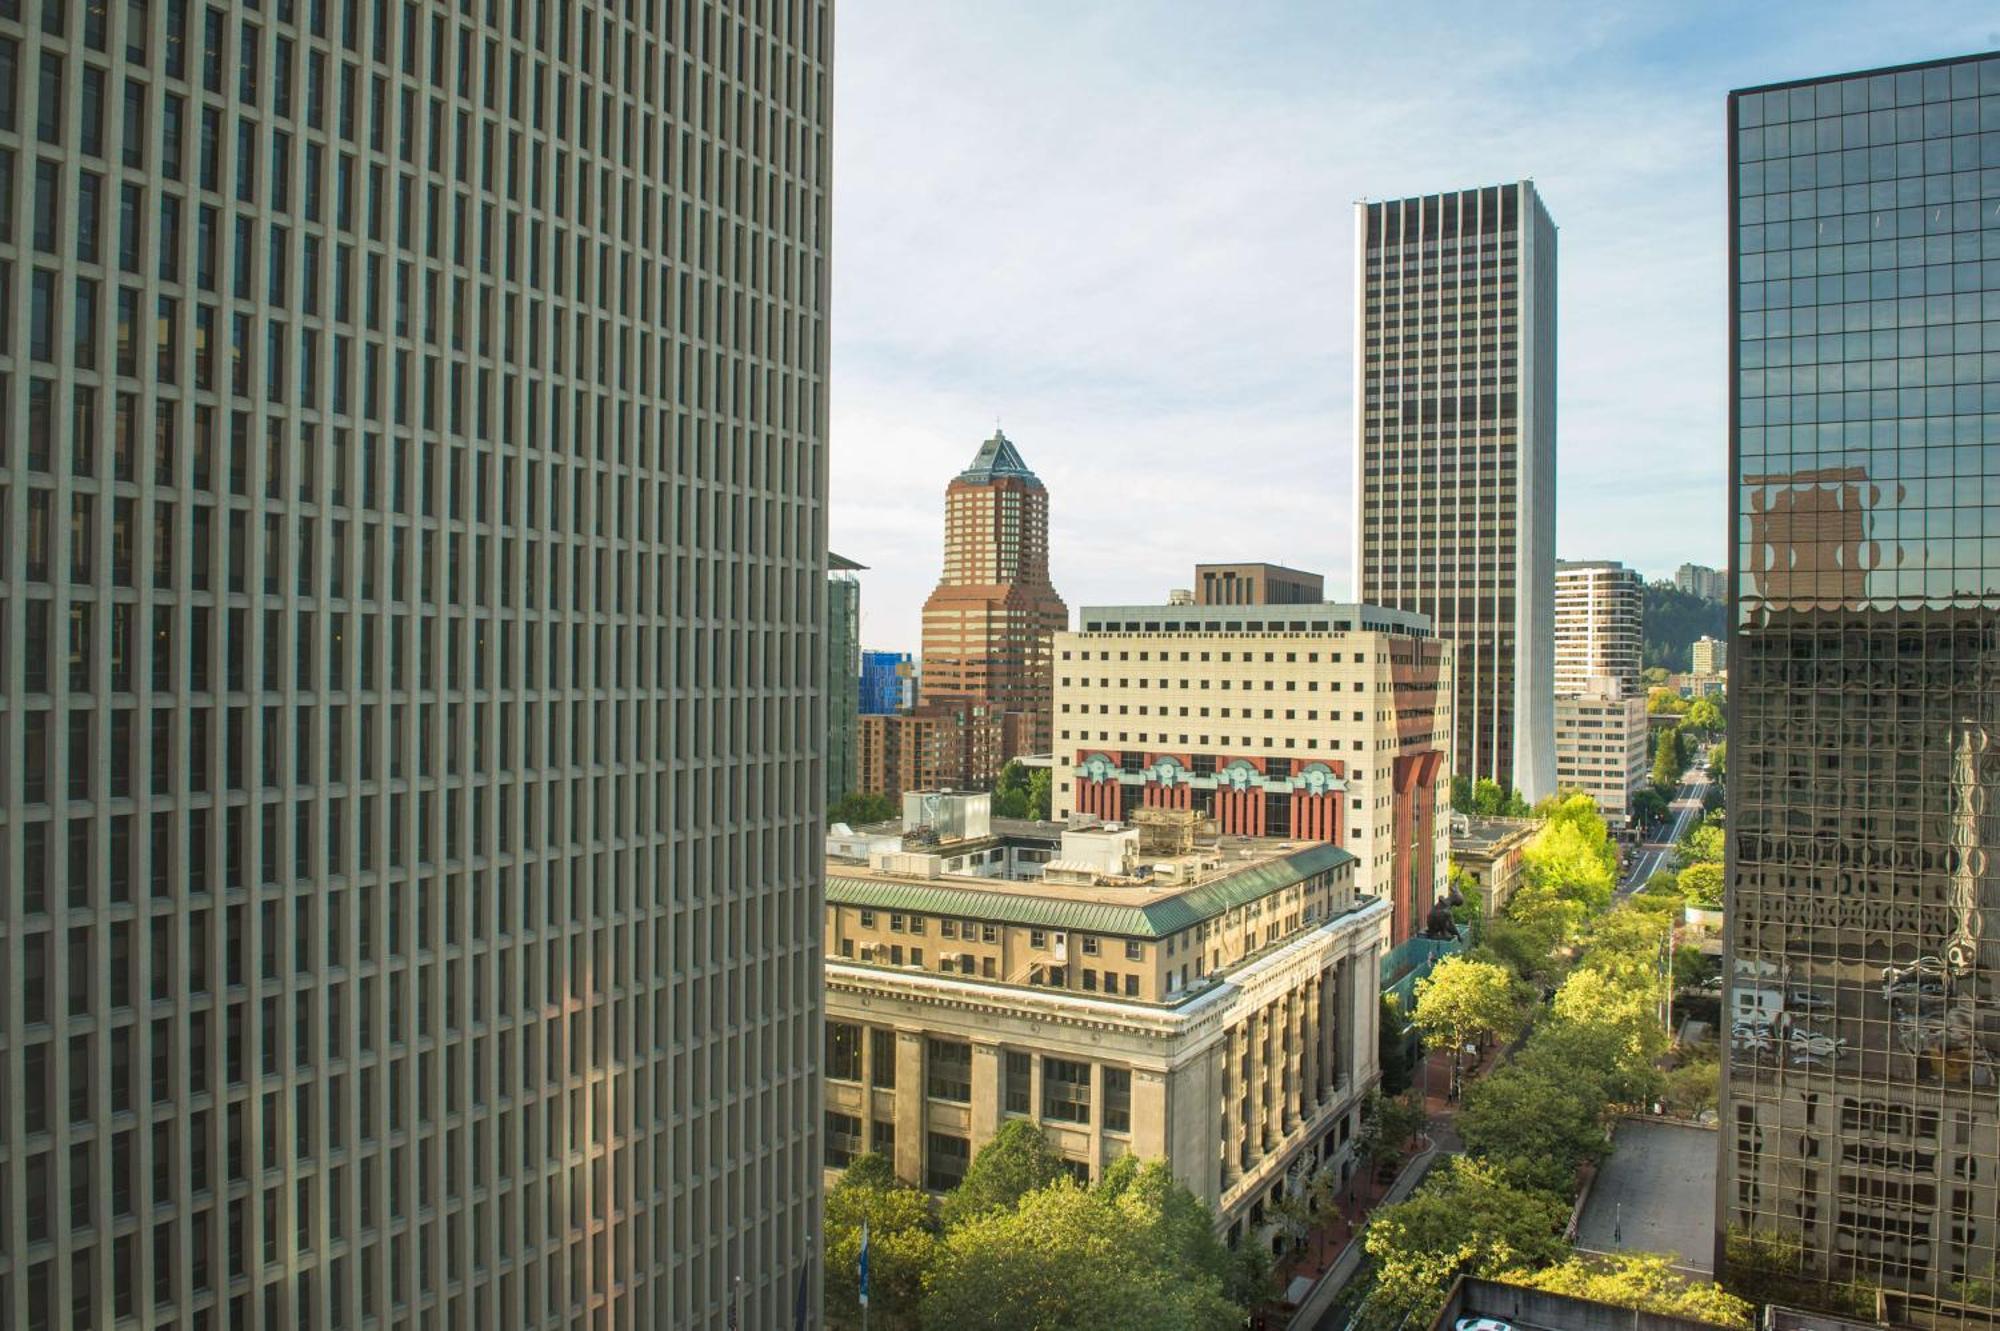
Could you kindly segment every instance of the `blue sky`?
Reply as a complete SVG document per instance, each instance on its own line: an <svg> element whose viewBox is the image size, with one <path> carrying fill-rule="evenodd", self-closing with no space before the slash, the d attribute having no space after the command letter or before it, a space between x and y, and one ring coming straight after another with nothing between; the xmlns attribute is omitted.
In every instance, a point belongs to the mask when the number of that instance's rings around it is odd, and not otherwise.
<svg viewBox="0 0 2000 1331"><path fill-rule="evenodd" d="M1182 3L1178 0L843 0L836 18L830 545L872 569L862 577L865 644L915 650L921 603L939 574L943 487L999 421L1051 488L1054 581L1071 605L1162 599L1199 560L1266 559L1324 571L1335 597L1349 589L1353 202L1532 177L1560 228L1558 551L1565 558L1619 558L1657 577L1683 561L1724 562L1724 94L1732 87L2000 48L2000 13L1989 4L1694 4Z"/></svg>

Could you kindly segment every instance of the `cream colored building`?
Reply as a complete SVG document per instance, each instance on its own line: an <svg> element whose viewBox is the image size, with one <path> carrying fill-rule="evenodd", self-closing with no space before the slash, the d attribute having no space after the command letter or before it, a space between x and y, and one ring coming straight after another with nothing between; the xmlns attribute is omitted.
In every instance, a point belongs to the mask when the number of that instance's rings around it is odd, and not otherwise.
<svg viewBox="0 0 2000 1331"><path fill-rule="evenodd" d="M1524 873L1523 850L1541 826L1539 820L1453 814L1450 848L1452 865L1458 872L1463 892L1479 898L1484 914L1490 918L1505 909Z"/></svg>
<svg viewBox="0 0 2000 1331"><path fill-rule="evenodd" d="M958 846L906 839L911 849L827 861L825 1151L829 1171L870 1149L891 1159L900 1178L941 1192L956 1184L974 1153L1011 1117L1035 1121L1083 1180L1125 1154L1168 1160L1176 1176L1218 1210L1233 1235L1254 1231L1287 1175L1338 1161L1357 1127L1362 1096L1376 1082L1376 981L1387 940L1388 907L1355 891L1355 857L1330 844L1197 835L1204 822L1190 812L1145 814L1142 829L1090 827L1064 833L1061 855L1035 880L946 872Z"/></svg>
<svg viewBox="0 0 2000 1331"><path fill-rule="evenodd" d="M1331 840L1356 856L1356 887L1391 902L1393 939L1399 944L1423 929L1427 915L1445 891L1451 775L1453 649L1420 614L1333 602L1315 605L1176 605L1084 607L1076 631L1057 635L1053 806L1057 818L1076 810L1115 821L1142 807L1191 808L1214 818L1224 833Z"/></svg>
<svg viewBox="0 0 2000 1331"><path fill-rule="evenodd" d="M1637 693L1624 694L1614 680L1601 677L1592 680L1584 693L1557 697L1557 759L1559 788L1589 793L1613 828L1630 820L1632 795L1649 779L1647 698Z"/></svg>
<svg viewBox="0 0 2000 1331"><path fill-rule="evenodd" d="M1696 676L1714 676L1724 674L1727 668L1727 641L1704 635L1693 643L1691 649L1691 673Z"/></svg>

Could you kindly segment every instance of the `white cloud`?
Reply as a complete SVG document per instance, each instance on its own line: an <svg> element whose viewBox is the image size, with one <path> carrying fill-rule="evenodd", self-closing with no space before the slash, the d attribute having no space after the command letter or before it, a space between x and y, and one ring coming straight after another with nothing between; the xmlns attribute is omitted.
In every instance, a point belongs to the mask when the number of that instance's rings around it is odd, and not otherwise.
<svg viewBox="0 0 2000 1331"><path fill-rule="evenodd" d="M836 43L832 545L867 565L863 632L870 645L916 648L918 608L938 574L942 490L999 418L1052 490L1055 583L1072 604L1159 597L1201 559L1268 558L1324 570L1344 592L1349 558L1352 201L1533 176L1561 230L1560 549L1565 556L1621 558L1658 573L1686 558L1721 563L1724 523L1723 105L1729 86L1978 49L1992 20L1975 6L1939 7L1918 31L1882 45L1859 7L1776 12L1664 7L1127 3L968 5L926 0L843 0Z"/></svg>

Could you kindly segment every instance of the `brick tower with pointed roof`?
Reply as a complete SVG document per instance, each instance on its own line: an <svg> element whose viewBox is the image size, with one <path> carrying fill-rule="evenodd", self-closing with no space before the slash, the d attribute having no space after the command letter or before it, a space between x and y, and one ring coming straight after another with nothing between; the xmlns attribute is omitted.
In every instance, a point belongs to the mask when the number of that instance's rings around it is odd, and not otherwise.
<svg viewBox="0 0 2000 1331"><path fill-rule="evenodd" d="M999 721L999 751L971 763L970 780L983 785L1007 758L1050 750L1053 694L1052 635L1067 628L1067 606L1050 582L1048 559L1048 491L1027 466L1013 442L997 429L946 489L943 575L923 608L921 702L971 704Z"/></svg>

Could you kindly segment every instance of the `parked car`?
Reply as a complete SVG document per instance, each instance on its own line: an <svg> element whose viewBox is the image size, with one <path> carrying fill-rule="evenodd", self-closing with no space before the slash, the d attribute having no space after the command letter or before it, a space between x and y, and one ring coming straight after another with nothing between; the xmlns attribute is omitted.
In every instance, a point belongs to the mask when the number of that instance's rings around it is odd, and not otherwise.
<svg viewBox="0 0 2000 1331"><path fill-rule="evenodd" d="M1455 1325L1455 1331L1514 1331L1510 1324L1498 1319L1487 1317L1466 1317L1458 1319Z"/></svg>
<svg viewBox="0 0 2000 1331"><path fill-rule="evenodd" d="M1834 1006L1833 1001L1812 990L1795 988L1788 994L1787 1003L1793 1010L1801 1012L1821 1012L1830 1011Z"/></svg>

